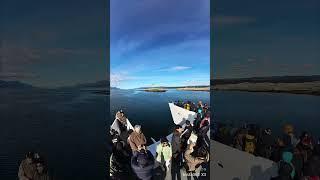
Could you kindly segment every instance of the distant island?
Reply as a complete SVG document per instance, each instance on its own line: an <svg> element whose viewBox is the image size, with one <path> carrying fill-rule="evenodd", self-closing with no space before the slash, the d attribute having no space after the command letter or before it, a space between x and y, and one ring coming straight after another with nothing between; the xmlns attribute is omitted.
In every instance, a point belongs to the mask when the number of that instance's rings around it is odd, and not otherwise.
<svg viewBox="0 0 320 180"><path fill-rule="evenodd" d="M211 80L211 89L215 91L215 90L220 91L218 90L229 91L237 91L260 92L267 92L282 93L303 94L316 95L320 95L320 75L315 75L313 76L284 76L262 77L243 78L235 79L221 79Z"/></svg>
<svg viewBox="0 0 320 180"><path fill-rule="evenodd" d="M145 88L147 89L143 89L143 91L148 92L165 92L168 90L161 88Z"/></svg>
<svg viewBox="0 0 320 180"><path fill-rule="evenodd" d="M137 90L140 90L148 92L165 92L170 89L173 89L181 91L208 91L209 93L210 89L210 86L205 86L205 85L203 86L178 86L172 87L174 86L170 87L165 86L153 87L145 87L137 88Z"/></svg>

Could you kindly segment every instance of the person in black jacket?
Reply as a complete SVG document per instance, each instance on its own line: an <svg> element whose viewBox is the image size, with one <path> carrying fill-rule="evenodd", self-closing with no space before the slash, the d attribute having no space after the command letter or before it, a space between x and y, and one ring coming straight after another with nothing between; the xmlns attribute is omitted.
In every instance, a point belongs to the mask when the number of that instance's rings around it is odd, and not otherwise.
<svg viewBox="0 0 320 180"><path fill-rule="evenodd" d="M204 121L203 126L199 129L198 136L198 141L199 139L201 143L203 143L202 145L206 146L208 149L210 145L210 140L207 134L207 132L208 132L210 128L209 123L208 121Z"/></svg>
<svg viewBox="0 0 320 180"><path fill-rule="evenodd" d="M258 140L257 147L258 155L265 158L270 159L271 157L271 155L274 149L274 147L276 143L275 139L272 134L272 132L270 128L268 128L264 130L261 136Z"/></svg>
<svg viewBox="0 0 320 180"><path fill-rule="evenodd" d="M174 130L171 142L172 152L172 156L171 173L172 179L175 180L176 178L179 180L181 179L181 175L180 171L182 164L182 153L183 151L182 146L183 148L181 136L183 132L183 129L181 125L176 125L174 129Z"/></svg>
<svg viewBox="0 0 320 180"><path fill-rule="evenodd" d="M187 147L187 142L190 137L193 130L193 127L189 120L186 120L186 125L182 134L181 137L182 150L185 150Z"/></svg>
<svg viewBox="0 0 320 180"><path fill-rule="evenodd" d="M276 177L270 179L272 180L292 180L291 175L291 173L293 169L291 165L287 163L283 163L280 167L278 171L278 174L280 174Z"/></svg>
<svg viewBox="0 0 320 180"><path fill-rule="evenodd" d="M121 179L121 177L125 177L129 175L130 173L130 166L128 163L130 160L130 156L129 152L125 150L124 145L125 144L121 141L118 141L114 143L112 153L110 157L110 175L111 179Z"/></svg>
<svg viewBox="0 0 320 180"><path fill-rule="evenodd" d="M141 149L139 152L135 153L131 159L131 166L133 170L139 179L144 180L151 180L153 176L153 172L155 161L153 156L149 150L147 150L144 148L145 149Z"/></svg>

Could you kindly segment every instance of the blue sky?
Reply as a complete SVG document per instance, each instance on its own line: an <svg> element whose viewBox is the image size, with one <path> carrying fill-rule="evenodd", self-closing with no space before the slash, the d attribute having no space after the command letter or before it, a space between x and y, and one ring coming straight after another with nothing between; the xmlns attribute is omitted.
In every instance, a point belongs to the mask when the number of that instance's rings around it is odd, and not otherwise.
<svg viewBox="0 0 320 180"><path fill-rule="evenodd" d="M110 61L111 74L110 78L111 86L127 89L148 86L172 86L195 85L205 85L209 84L210 74L210 11L209 0L203 0L199 1L195 0L186 1L172 0L129 0L125 2L121 1L111 0L110 30L111 46L110 52L111 62Z"/></svg>
<svg viewBox="0 0 320 180"><path fill-rule="evenodd" d="M231 0L217 0L212 2L213 9L212 13L213 25L213 35L212 39L213 49L213 53L212 74L214 78L234 78L264 76L301 75L320 75L320 0L307 0L303 1L297 0L283 0L279 1L275 0L264 1L250 0L235 1Z"/></svg>
<svg viewBox="0 0 320 180"><path fill-rule="evenodd" d="M129 0L125 1L111 0L111 56L111 81L113 85L125 88L130 88L153 85L189 85L208 84L209 78L210 64L213 78L234 78L260 76L297 75L309 75L320 74L320 0L284 0L280 1L274 0L265 1L247 0L238 1L224 0L190 0L159 0ZM106 44L108 29L106 18L108 8L105 0L88 1L84 0L58 0L49 2L38 0L29 1L9 0L2 0L0 15L1 25L0 32L1 36L0 47L0 80L17 80L37 86L46 87L68 86L81 83L93 82L109 78ZM213 63L209 64L209 4L213 6L211 14L213 26L212 47Z"/></svg>

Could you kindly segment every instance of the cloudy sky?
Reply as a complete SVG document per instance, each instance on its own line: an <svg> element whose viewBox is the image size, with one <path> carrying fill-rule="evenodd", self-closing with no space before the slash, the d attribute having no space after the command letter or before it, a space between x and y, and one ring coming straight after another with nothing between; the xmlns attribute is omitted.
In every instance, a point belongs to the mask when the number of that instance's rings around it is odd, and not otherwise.
<svg viewBox="0 0 320 180"><path fill-rule="evenodd" d="M28 1L8 0L1 0L0 18L1 22L0 35L0 80L19 80L36 86L51 87L70 85L107 79L109 75L106 56L106 37L108 26L106 19L107 10L106 1L102 0L91 1L77 0L44 2L39 0ZM111 85L126 88L130 88L154 85L186 85L207 84L209 71L209 0L187 0L182 2L178 0L130 0L124 1L111 0L111 63ZM212 12L213 35L211 40L213 58L212 71L215 78L230 78L260 76L289 75L308 75L319 74L320 64L320 0L295 1L289 0L278 1L274 0L263 2L252 0L235 1L227 0L217 0L211 2Z"/></svg>
<svg viewBox="0 0 320 180"><path fill-rule="evenodd" d="M284 0L279 1L273 0L266 1L246 0L239 1L223 0L216 0L211 3L213 9L212 13L213 21L213 35L212 39L213 51L213 64L212 71L214 78L234 78L260 76L297 75L311 75L320 74L320 0L304 0L306 1Z"/></svg>
<svg viewBox="0 0 320 180"><path fill-rule="evenodd" d="M111 77L110 75L111 86L114 86L126 89L148 86L166 86L199 85L205 85L209 84L210 72L210 11L209 0L190 0L186 1L174 0L128 0L124 2L113 0L111 4L110 26L111 46L110 52L111 60L110 64L111 68Z"/></svg>
<svg viewBox="0 0 320 180"><path fill-rule="evenodd" d="M35 0L29 1L7 0L2 0L0 4L1 28L0 27L1 41L0 52L1 56L0 63L0 80L16 80L31 84L35 86L47 87L68 86L80 83L93 82L100 80L107 79L107 70L106 48L106 13L107 9L106 2L102 0L91 1L79 0L62 1L64 0L48 1Z"/></svg>

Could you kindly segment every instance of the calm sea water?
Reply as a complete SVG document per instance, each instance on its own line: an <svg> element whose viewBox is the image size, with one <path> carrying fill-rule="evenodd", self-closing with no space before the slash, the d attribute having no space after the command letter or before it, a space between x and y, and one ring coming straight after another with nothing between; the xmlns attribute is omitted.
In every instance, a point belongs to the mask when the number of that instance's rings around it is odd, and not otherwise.
<svg viewBox="0 0 320 180"><path fill-rule="evenodd" d="M215 91L213 94L213 99L214 119L219 122L229 123L238 126L246 122L251 123L255 123L263 127L271 127L276 134L280 133L282 125L286 123L290 123L294 125L296 130L296 134L299 135L302 131L306 130L310 132L316 137L320 137L320 96L300 95L281 93L232 92L231 91Z"/></svg>
<svg viewBox="0 0 320 180"><path fill-rule="evenodd" d="M210 102L209 92L195 92L170 90L164 93L155 93L132 90L111 90L110 107L107 95L97 94L86 91L62 91L32 90L28 91L1 89L0 94L0 118L1 122L0 131L0 179L16 179L18 166L25 153L30 150L37 150L44 154L49 163L50 170L61 179L104 179L106 172L107 126L112 123L116 111L121 109L125 111L130 121L134 124L141 124L143 130L149 141L151 137L157 139L172 132L173 123L169 108L168 102L180 99L195 101L201 100L206 103ZM288 121L296 126L297 131L307 130L320 137L320 110L320 96L283 94L240 92L226 92L218 91L213 93L212 104L215 120L239 125L245 122L257 123L261 126L274 128L274 131L280 131L281 124ZM109 107L111 111L111 119L108 113Z"/></svg>
<svg viewBox="0 0 320 180"><path fill-rule="evenodd" d="M189 100L193 102L197 102L201 99L205 103L210 104L210 92L199 92L183 91L169 90L166 92L147 92L136 90L111 90L110 102L112 119L114 119L115 114L119 109L123 109L131 123L134 125L138 124L142 125L142 129L149 142L151 141L151 137L158 139L169 134L173 132L174 125L168 103L173 101L180 100Z"/></svg>
<svg viewBox="0 0 320 180"><path fill-rule="evenodd" d="M17 175L18 167L26 152L31 150L38 151L44 155L48 162L50 171L59 179L104 179L106 173L105 164L106 139L105 131L109 102L106 95L99 95L88 92L82 91L26 90L17 90L1 89L0 94L0 118L1 122L0 131L0 180L17 179Z"/></svg>
<svg viewBox="0 0 320 180"><path fill-rule="evenodd" d="M111 109L113 114L111 118L113 120L115 112L121 108L127 113L128 117L133 124L141 124L144 132L150 142L150 137L158 138L171 132L173 124L168 105L168 102L180 99L189 99L193 101L203 100L205 102L209 102L209 93L205 92L193 92L171 91L164 93L149 93L140 91L128 90L118 90L112 91L111 106L109 106L108 96L85 91L74 90L70 91L42 90L25 90L1 89L0 94L1 99L0 104L1 123L0 130L0 179L16 179L19 163L24 158L24 154L30 150L38 151L45 156L49 164L49 169L57 177L61 179L104 179L107 171L106 166L107 162L106 158L108 125L112 122L107 112Z"/></svg>

